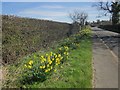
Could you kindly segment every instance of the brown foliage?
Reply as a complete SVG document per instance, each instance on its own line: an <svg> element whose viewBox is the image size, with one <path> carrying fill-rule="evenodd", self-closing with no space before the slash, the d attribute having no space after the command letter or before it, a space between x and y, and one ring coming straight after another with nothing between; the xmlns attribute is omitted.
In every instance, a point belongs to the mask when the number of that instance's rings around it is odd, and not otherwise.
<svg viewBox="0 0 120 90"><path fill-rule="evenodd" d="M14 16L3 15L2 18L2 45L3 43L2 50L3 62L8 64L14 62L19 58L31 53L39 51L43 48L47 48L49 46L55 41L61 40L62 39L66 37L69 32L70 28L70 24L64 23L55 22L46 20L42 20L26 18L22 18ZM74 33L78 31L76 28L75 30L73 30Z"/></svg>

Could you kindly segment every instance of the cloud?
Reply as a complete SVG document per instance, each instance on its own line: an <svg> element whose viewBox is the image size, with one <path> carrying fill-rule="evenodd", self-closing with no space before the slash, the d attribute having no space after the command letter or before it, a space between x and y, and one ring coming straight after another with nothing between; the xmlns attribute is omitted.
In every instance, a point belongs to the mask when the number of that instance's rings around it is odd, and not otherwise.
<svg viewBox="0 0 120 90"><path fill-rule="evenodd" d="M94 9L95 11L95 8L94 8L90 6L80 6L78 7L73 7L67 8L71 11L75 11L73 10L82 11L86 11L84 12L88 11L86 12L93 10Z"/></svg>
<svg viewBox="0 0 120 90"><path fill-rule="evenodd" d="M61 16L66 16L68 14L64 12L52 11L47 11L33 10L24 10L26 11L22 11L17 14L22 15L29 15L34 16L32 15L36 16L40 15L38 16L50 16L48 17L53 16L58 16L56 17Z"/></svg>
<svg viewBox="0 0 120 90"><path fill-rule="evenodd" d="M52 9L50 10L54 9L57 9L67 11L79 10L82 11L88 11L93 10L93 7L89 6L78 6L68 7L60 5L42 5L44 6L34 7L36 8L31 8L31 10L39 10L43 8L44 9Z"/></svg>
<svg viewBox="0 0 120 90"><path fill-rule="evenodd" d="M42 6L41 7L41 8L54 9L61 9L65 8L65 7L58 5L51 5L53 6L49 5L44 5Z"/></svg>

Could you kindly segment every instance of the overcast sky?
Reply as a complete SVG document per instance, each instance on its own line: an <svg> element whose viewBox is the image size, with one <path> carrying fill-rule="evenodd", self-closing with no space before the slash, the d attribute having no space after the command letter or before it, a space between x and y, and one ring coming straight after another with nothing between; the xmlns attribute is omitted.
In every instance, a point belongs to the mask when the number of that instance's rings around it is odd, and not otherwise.
<svg viewBox="0 0 120 90"><path fill-rule="evenodd" d="M87 13L88 13L88 21L96 21L98 19L105 20L109 20L109 16L100 18L97 18L97 17L100 12L98 12L98 10L94 7L91 6L95 4L98 2L2 2L2 14L15 15L23 17L28 17L43 19L58 21L63 22L71 22L70 18L68 16L69 13L74 11L75 10L83 11Z"/></svg>

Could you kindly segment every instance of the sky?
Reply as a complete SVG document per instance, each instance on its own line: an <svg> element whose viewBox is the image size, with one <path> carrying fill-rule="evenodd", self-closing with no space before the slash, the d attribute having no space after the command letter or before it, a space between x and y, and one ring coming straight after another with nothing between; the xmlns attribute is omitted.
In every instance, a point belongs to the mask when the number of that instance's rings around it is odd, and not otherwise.
<svg viewBox="0 0 120 90"><path fill-rule="evenodd" d="M107 1L115 1L113 0L0 0L3 2L91 2L102 1L106 2Z"/></svg>
<svg viewBox="0 0 120 90"><path fill-rule="evenodd" d="M77 10L81 12L83 12L83 11L87 13L88 13L88 21L96 21L97 19L104 20L109 20L109 16L105 17L98 18L97 16L101 13L94 7L91 6L95 4L98 2L2 2L2 14L13 15L24 17L34 18L50 20L62 22L66 22L70 23L72 22L70 18L69 17L69 13L71 13L75 10Z"/></svg>

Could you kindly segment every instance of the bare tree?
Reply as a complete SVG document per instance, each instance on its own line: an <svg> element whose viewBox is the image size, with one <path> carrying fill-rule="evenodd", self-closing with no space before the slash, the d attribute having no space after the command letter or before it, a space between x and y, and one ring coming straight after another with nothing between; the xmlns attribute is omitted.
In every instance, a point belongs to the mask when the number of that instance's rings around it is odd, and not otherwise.
<svg viewBox="0 0 120 90"><path fill-rule="evenodd" d="M78 11L75 10L74 12L69 14L70 19L74 22L72 23L76 23L80 25L80 26L84 26L86 21L87 21L88 15L87 13Z"/></svg>
<svg viewBox="0 0 120 90"><path fill-rule="evenodd" d="M96 6L98 10L100 10L104 11L103 14L104 16L108 16L106 15L111 14L112 18L112 24L114 25L119 23L120 11L120 1L117 1L117 0L113 2L107 2L109 1L105 2L100 1L102 2L97 2L99 3L93 6Z"/></svg>

